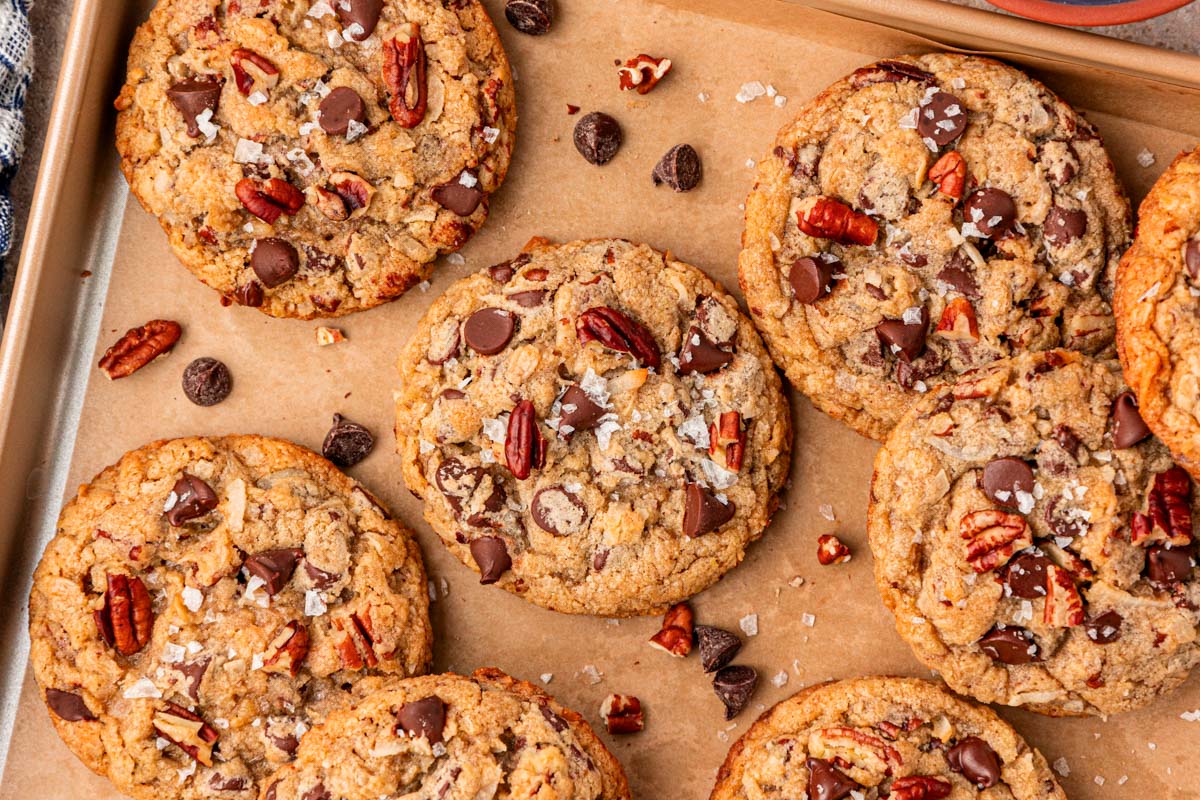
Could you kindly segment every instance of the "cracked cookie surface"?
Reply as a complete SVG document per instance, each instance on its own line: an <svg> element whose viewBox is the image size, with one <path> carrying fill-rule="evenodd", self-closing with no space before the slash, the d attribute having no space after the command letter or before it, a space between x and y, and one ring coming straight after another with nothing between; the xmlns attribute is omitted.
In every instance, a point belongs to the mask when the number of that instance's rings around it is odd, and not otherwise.
<svg viewBox="0 0 1200 800"><path fill-rule="evenodd" d="M447 674L380 682L377 690L354 707L336 712L304 738L295 761L273 776L263 794L264 800L313 800L320 797L341 800L375 800L382 797L439 798L443 800L552 797L562 800L627 800L631 797L624 771L581 715L566 709L536 687L493 668L483 668L469 677Z"/></svg>
<svg viewBox="0 0 1200 800"><path fill-rule="evenodd" d="M1197 503L1188 473L1174 463L1168 449L1150 435L1112 363L1103 363L1070 351L1054 350L1000 361L929 393L898 425L876 459L868 524L878 587L895 615L898 630L922 662L936 670L952 688L986 702L1019 705L1047 714L1108 714L1140 707L1181 684L1200 659L1200 582L1192 527Z"/></svg>
<svg viewBox="0 0 1200 800"><path fill-rule="evenodd" d="M254 306L273 316L300 318L335 316L369 308L396 298L428 276L433 259L459 248L486 220L489 195L499 187L509 166L516 120L512 78L498 35L478 0L447 4L433 0L284 0L161 0L131 43L126 81L118 99L117 144L124 174L142 205L159 219L177 256L199 279L222 294L222 301Z"/></svg>
<svg viewBox="0 0 1200 800"><path fill-rule="evenodd" d="M900 800L1007 798L1011 800L1065 800L1065 795L1054 778L1044 757L990 709L962 700L929 681L902 678L864 678L817 684L770 708L734 745L720 770L710 800L780 800L805 797L814 800L854 797L869 800L884 797Z"/></svg>
<svg viewBox="0 0 1200 800"><path fill-rule="evenodd" d="M1109 303L1115 267L1130 237L1130 208L1095 128L1042 85L999 61L949 54L898 57L863 68L818 95L777 137L772 153L758 163L755 186L748 199L739 275L755 323L790 381L819 408L867 436L882 440L919 395L970 369L1022 351L1066 347L1102 357L1113 354L1114 325Z"/></svg>
<svg viewBox="0 0 1200 800"><path fill-rule="evenodd" d="M302 734L370 676L423 674L431 658L427 584L416 541L364 489L320 457L291 443L255 436L162 440L130 453L85 485L68 505L36 571L30 602L31 662L58 733L85 764L136 798L257 798L260 780L291 759Z"/></svg>
<svg viewBox="0 0 1200 800"><path fill-rule="evenodd" d="M431 306L401 357L396 430L405 483L424 500L426 518L448 547L483 577L540 605L564 612L621 615L652 613L706 588L736 564L767 524L788 471L791 439L789 408L778 377L754 329L728 294L701 272L645 246L618 240L583 241L557 246L535 239L519 257L457 282Z"/></svg>

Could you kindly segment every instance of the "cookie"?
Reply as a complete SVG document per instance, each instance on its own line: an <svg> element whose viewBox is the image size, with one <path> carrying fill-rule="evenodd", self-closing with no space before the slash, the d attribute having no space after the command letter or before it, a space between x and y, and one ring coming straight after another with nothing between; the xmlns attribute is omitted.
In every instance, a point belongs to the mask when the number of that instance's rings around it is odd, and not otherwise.
<svg viewBox="0 0 1200 800"><path fill-rule="evenodd" d="M1025 706L1052 715L1108 714L1140 707L1181 684L1200 659L1200 578L1192 529L1198 503L1189 476L1144 425L1112 362L1103 363L1071 351L1052 350L999 361L930 392L903 418L875 459L868 527L877 583L904 639L955 690L986 702Z"/></svg>
<svg viewBox="0 0 1200 800"><path fill-rule="evenodd" d="M379 675L424 674L431 659L427 585L419 550L409 531L391 519L367 491L315 454L288 442L256 436L162 440L130 453L82 488L61 514L57 531L36 570L30 601L31 662L58 734L88 767L112 780L120 791L143 800L258 797L259 781L292 758L299 738L363 680Z"/></svg>
<svg viewBox="0 0 1200 800"><path fill-rule="evenodd" d="M455 283L432 305L400 357L396 431L405 482L424 501L426 518L454 554L480 572L482 583L495 583L544 607L566 612L621 616L656 612L709 586L742 559L749 543L762 536L789 468L790 416L780 382L756 333L723 288L696 269L650 248L620 240L594 240L558 245L534 239L520 255Z"/></svg>
<svg viewBox="0 0 1200 800"><path fill-rule="evenodd" d="M279 317L306 318L344 315L392 300L429 276L431 261L462 246L487 218L489 195L499 188L509 165L516 121L512 76L498 36L479 0L323 0L239 2L161 0L131 43L126 81L117 100L117 144L124 173L135 196L160 221L178 258L203 282L220 292L223 304L237 302Z"/></svg>
<svg viewBox="0 0 1200 800"><path fill-rule="evenodd" d="M262 800L374 800L385 797L441 798L452 800L492 797L553 797L559 800L628 800L631 796L624 772L581 715L566 709L531 684L511 678L496 668L483 668L468 677L451 674L387 681L356 706L333 713L303 739L294 762L280 769L267 784Z"/></svg>
<svg viewBox="0 0 1200 800"><path fill-rule="evenodd" d="M1065 347L1105 358L1113 354L1114 325L1109 302L1116 265L1130 237L1130 207L1095 128L1042 85L998 61L953 54L932 54L883 61L864 67L815 98L778 134L772 152L760 161L746 209L740 281L755 322L790 381L819 408L864 435L882 440L919 396L969 370L1020 352Z"/></svg>
<svg viewBox="0 0 1200 800"><path fill-rule="evenodd" d="M1136 396L1141 416L1187 470L1200 477L1200 325L1196 317L1200 304L1200 150L1181 154L1155 184L1140 207L1137 236L1118 269L1114 302L1120 355L1125 377Z"/></svg>
<svg viewBox="0 0 1200 800"><path fill-rule="evenodd" d="M1065 800L1066 795L1057 783L1044 757L990 709L959 699L932 683L918 679L874 677L823 683L808 688L766 711L732 748L718 774L711 800L839 800L843 798L909 800L1004 798L1015 800Z"/></svg>

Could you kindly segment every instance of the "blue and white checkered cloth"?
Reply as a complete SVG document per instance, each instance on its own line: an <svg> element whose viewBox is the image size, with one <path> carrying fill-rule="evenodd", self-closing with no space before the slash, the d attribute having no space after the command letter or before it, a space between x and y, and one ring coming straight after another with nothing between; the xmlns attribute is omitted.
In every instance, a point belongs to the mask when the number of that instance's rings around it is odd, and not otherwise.
<svg viewBox="0 0 1200 800"><path fill-rule="evenodd" d="M0 0L0 256L7 254L12 246L14 218L12 202L9 194L11 182L19 164L24 148L24 108L26 92L31 80L33 69L32 40L29 23L29 13L33 0Z"/></svg>

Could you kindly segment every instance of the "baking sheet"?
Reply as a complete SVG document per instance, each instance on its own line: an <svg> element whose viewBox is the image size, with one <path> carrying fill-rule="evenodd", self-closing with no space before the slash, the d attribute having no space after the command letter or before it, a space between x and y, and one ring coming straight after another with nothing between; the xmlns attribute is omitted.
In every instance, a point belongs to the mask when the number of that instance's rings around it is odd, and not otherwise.
<svg viewBox="0 0 1200 800"><path fill-rule="evenodd" d="M553 33L543 38L521 36L504 23L501 0L486 0L516 69L520 119L513 171L493 203L491 221L462 251L465 265L442 264L428 292L415 291L394 304L330 323L344 331L349 341L324 349L315 345L314 322L272 320L248 308L219 308L215 295L176 263L157 224L128 196L111 152L111 113L101 114L119 83L124 45L149 4L83 0L79 47L109 48L118 55L110 74L88 74L86 86L69 86L83 105L75 151L97 146L89 196L62 195L43 224L77 235L83 219L94 233L74 260L56 260L56 281L82 281L75 316L59 311L85 368L72 380L68 363L43 377L65 390L38 400L53 407L59 427L43 431L47 456L26 482L26 541L6 546L36 552L52 530L38 516L53 513L66 494L126 451L157 437L245 432L282 436L317 449L335 411L369 426L379 439L375 452L352 472L418 532L432 577L449 588L434 604L436 668L463 672L489 664L530 680L552 674L548 690L599 726L598 705L608 692L636 693L647 709L647 729L636 736L605 738L627 769L636 797L705 799L726 750L764 708L813 681L873 673L927 675L900 640L874 588L864 528L870 465L876 446L795 399L796 448L786 507L740 567L693 602L698 622L737 630L741 617L756 613L759 634L748 638L738 661L758 668L761 688L736 725L728 725L695 656L677 661L645 645L658 619L614 621L555 615L488 586L443 550L400 481L391 432L391 394L398 381L392 362L426 306L453 279L512 256L529 237L617 236L648 242L706 270L735 291L742 202L752 180L752 165L799 106L829 83L874 58L930 48L924 38L773 0L561 1ZM1009 709L1001 710L1052 761L1062 755L1071 768L1062 781L1071 798L1197 798L1200 772L1192 756L1200 724L1182 721L1180 713L1200 708L1200 677L1145 711L1108 720L1052 720ZM1131 194L1139 199L1175 152L1200 137L1200 92L1067 63L1048 52L1087 40L1045 27L1013 28L1038 34L1018 43L984 42L987 49L1026 49L1019 62L1087 113L1103 133ZM0 798L119 797L106 782L87 771L57 738L27 672L15 711ZM101 352L127 328L157 317L178 320L185 332L172 356L112 384L93 367ZM589 166L573 150L567 103L611 113L623 124L626 144L608 167ZM218 407L200 409L183 398L178 379L185 364L200 355L221 358L234 372L234 394ZM683 141L700 151L706 175L699 189L681 196L651 185L650 173L660 154ZM676 67L651 95L619 93L613 62L641 52L672 58ZM815 538L836 531L856 554L846 566L820 567L815 560ZM734 100L743 82L771 83L788 102ZM7 619L25 623L24 600L9 589ZM1168 79L1179 62L1136 49ZM880 15L902 4L839 2ZM22 422L13 416L6 421L7 448ZM77 185L81 176L52 170L50 178ZM955 10L946 20L993 20ZM1137 162L1144 149L1158 158L1150 169ZM590 664L604 676L593 685L583 671ZM27 572L8 584L25 592Z"/></svg>

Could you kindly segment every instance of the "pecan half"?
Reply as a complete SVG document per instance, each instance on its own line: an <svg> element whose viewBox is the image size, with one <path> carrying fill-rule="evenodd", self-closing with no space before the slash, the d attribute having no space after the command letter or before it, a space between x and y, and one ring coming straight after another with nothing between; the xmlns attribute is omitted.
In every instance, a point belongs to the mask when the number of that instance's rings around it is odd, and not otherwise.
<svg viewBox="0 0 1200 800"><path fill-rule="evenodd" d="M286 673L295 677L308 651L310 638L307 629L303 623L293 620L284 625L271 641L263 655L263 670L269 672Z"/></svg>
<svg viewBox="0 0 1200 800"><path fill-rule="evenodd" d="M825 534L818 537L817 558L821 565L826 566L848 562L851 558L851 553L848 547L836 536L832 534Z"/></svg>
<svg viewBox="0 0 1200 800"><path fill-rule="evenodd" d="M652 636L649 642L651 646L664 651L675 657L683 657L689 654L692 648L694 628L694 615L689 605L685 602L672 606L665 614L661 630Z"/></svg>
<svg viewBox="0 0 1200 800"><path fill-rule="evenodd" d="M305 200L303 192L286 181L278 178L271 178L262 183L252 178L244 178L235 185L235 193L239 200L248 211L269 224L273 224L282 214L292 215L299 211Z"/></svg>
<svg viewBox="0 0 1200 800"><path fill-rule="evenodd" d="M374 646L374 637L368 608L361 613L355 612L345 617L333 619L334 627L346 634L336 645L344 668L355 670L378 666L379 659Z"/></svg>
<svg viewBox="0 0 1200 800"><path fill-rule="evenodd" d="M808 209L797 212L798 226L802 232L812 237L829 239L844 245L852 244L856 245L869 246L875 243L878 233L878 224L867 215L855 211L842 202L827 196L819 196Z"/></svg>
<svg viewBox="0 0 1200 800"><path fill-rule="evenodd" d="M645 54L641 54L629 59L618 70L620 90L636 89L639 94L647 94L665 75L672 68L671 60L664 58L655 58Z"/></svg>
<svg viewBox="0 0 1200 800"><path fill-rule="evenodd" d="M895 780L892 784L888 800L940 800L949 796L953 790L953 785L944 779L938 777L922 776L907 776Z"/></svg>
<svg viewBox="0 0 1200 800"><path fill-rule="evenodd" d="M936 329L936 334L952 340L968 340L977 341L979 337L977 319L974 309L969 300L960 296L954 298L948 302L943 311Z"/></svg>
<svg viewBox="0 0 1200 800"><path fill-rule="evenodd" d="M713 461L725 469L737 473L743 465L746 442L746 433L742 427L740 413L735 411L721 413L717 422L710 424L710 441L709 454Z"/></svg>
<svg viewBox="0 0 1200 800"><path fill-rule="evenodd" d="M546 442L538 424L534 407L531 401L526 399L520 401L511 413L508 424L505 445L506 462L513 476L519 480L528 478L533 468L541 468L545 461Z"/></svg>
<svg viewBox="0 0 1200 800"><path fill-rule="evenodd" d="M928 177L937 186L940 193L952 198L956 201L963 197L965 187L967 170L965 161L961 154L956 151L948 151L939 158L929 170Z"/></svg>
<svg viewBox="0 0 1200 800"><path fill-rule="evenodd" d="M92 613L102 639L124 656L132 655L144 648L151 638L154 619L151 599L145 585L139 577L118 573L107 573L106 578L107 585L102 608Z"/></svg>
<svg viewBox="0 0 1200 800"><path fill-rule="evenodd" d="M383 41L383 61L382 72L384 83L389 93L388 108L394 120L405 128L412 128L420 124L426 113L427 100L426 55L418 23L409 23L411 31L407 39L394 38Z"/></svg>
<svg viewBox="0 0 1200 800"><path fill-rule="evenodd" d="M218 732L197 715L180 706L168 702L165 710L156 711L152 718L152 725L161 736L179 747L195 760L205 766L212 766L213 747L219 737Z"/></svg>
<svg viewBox="0 0 1200 800"><path fill-rule="evenodd" d="M371 201L376 190L369 182L358 175L350 172L336 172L330 176L329 181L335 192L343 202L350 219L365 212Z"/></svg>
<svg viewBox="0 0 1200 800"><path fill-rule="evenodd" d="M98 365L108 378L114 380L130 375L152 361L170 352L181 336L182 328L177 322L166 320L152 320L141 326L130 329L114 344L106 350Z"/></svg>
<svg viewBox="0 0 1200 800"><path fill-rule="evenodd" d="M1046 595L1043 616L1044 623L1052 627L1067 628L1083 624L1085 616L1082 599L1073 579L1068 571L1057 566L1052 565L1046 568Z"/></svg>
<svg viewBox="0 0 1200 800"><path fill-rule="evenodd" d="M845 762L846 768L853 770L852 778L865 785L876 785L904 762L900 753L880 738L851 727L838 726L815 730L809 737L809 753L818 758Z"/></svg>
<svg viewBox="0 0 1200 800"><path fill-rule="evenodd" d="M244 48L238 48L232 53L230 61L237 88L242 95L248 96L255 92L259 92L266 96L279 83L279 70L268 60L257 52Z"/></svg>
<svg viewBox="0 0 1200 800"><path fill-rule="evenodd" d="M631 695L610 694L605 699L600 708L600 713L610 734L629 734L639 732L644 729L644 716L639 698Z"/></svg>
<svg viewBox="0 0 1200 800"><path fill-rule="evenodd" d="M1007 563L1016 552L1032 545L1032 534L1026 521L1019 515L994 509L987 509L968 513L961 520L959 529L961 537L967 541L967 558L976 573L987 572Z"/></svg>
<svg viewBox="0 0 1200 800"><path fill-rule="evenodd" d="M576 331L579 341L584 344L595 341L612 350L629 353L644 365L656 369L661 366L661 357L657 343L649 330L620 311L606 306L598 306L582 311L576 322Z"/></svg>
<svg viewBox="0 0 1200 800"><path fill-rule="evenodd" d="M1145 547L1154 544L1167 543L1176 547L1189 546L1193 540L1193 527L1190 508L1191 481L1186 471L1176 465L1163 472L1156 474L1146 500L1147 506L1146 511L1135 513L1131 522L1131 540L1134 544Z"/></svg>

